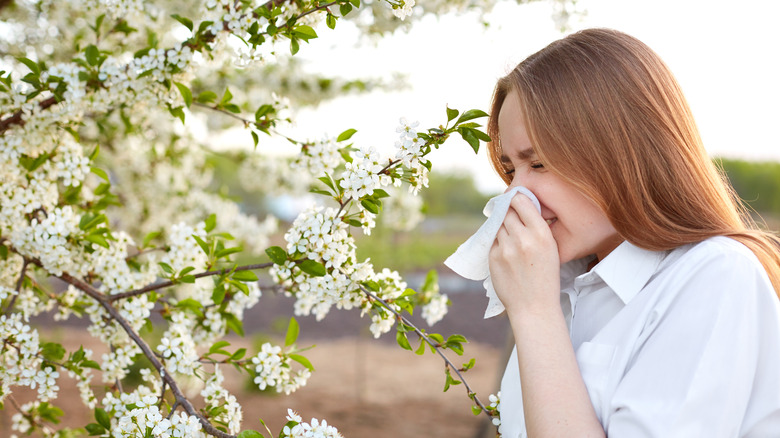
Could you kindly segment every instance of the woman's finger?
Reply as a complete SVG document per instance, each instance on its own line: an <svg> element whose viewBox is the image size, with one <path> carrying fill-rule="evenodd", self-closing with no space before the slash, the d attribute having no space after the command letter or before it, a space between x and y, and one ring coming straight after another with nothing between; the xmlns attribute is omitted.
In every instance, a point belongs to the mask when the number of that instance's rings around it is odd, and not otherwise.
<svg viewBox="0 0 780 438"><path fill-rule="evenodd" d="M510 211L514 211L520 221L525 227L534 228L544 226L546 226L546 223L539 212L537 211L533 202L526 196L518 192L512 199L510 203Z"/></svg>

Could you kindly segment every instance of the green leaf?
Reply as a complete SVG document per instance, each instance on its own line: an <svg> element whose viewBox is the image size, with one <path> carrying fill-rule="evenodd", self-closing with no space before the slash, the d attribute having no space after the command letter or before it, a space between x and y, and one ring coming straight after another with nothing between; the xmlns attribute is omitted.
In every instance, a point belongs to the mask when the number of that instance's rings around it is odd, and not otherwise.
<svg viewBox="0 0 780 438"><path fill-rule="evenodd" d="M463 343L467 343L468 341L464 336L457 334L452 334L454 335L450 335L447 339L447 343L454 342Z"/></svg>
<svg viewBox="0 0 780 438"><path fill-rule="evenodd" d="M374 292L378 292L380 290L380 286L376 281L370 280L365 281L361 284L366 287L368 289Z"/></svg>
<svg viewBox="0 0 780 438"><path fill-rule="evenodd" d="M364 198L366 199L361 200L361 204L365 209L374 214L378 214L379 212L379 205L373 199L369 198Z"/></svg>
<svg viewBox="0 0 780 438"><path fill-rule="evenodd" d="M208 245L203 239L198 236L194 234L192 236L196 241L205 254L208 256L210 255L210 250Z"/></svg>
<svg viewBox="0 0 780 438"><path fill-rule="evenodd" d="M165 272L169 274L173 274L174 270L173 269L169 264L162 262L158 262L158 264L163 270Z"/></svg>
<svg viewBox="0 0 780 438"><path fill-rule="evenodd" d="M89 44L85 50L85 58L90 66L98 66L100 62L100 53L98 48L95 45Z"/></svg>
<svg viewBox="0 0 780 438"><path fill-rule="evenodd" d="M220 250L215 253L215 257L218 258L223 258L235 253L241 252L244 249L240 246L236 246L238 247L225 248Z"/></svg>
<svg viewBox="0 0 780 438"><path fill-rule="evenodd" d="M212 213L205 221L205 229L206 233L208 233L212 231L216 226L216 214Z"/></svg>
<svg viewBox="0 0 780 438"><path fill-rule="evenodd" d="M224 347L231 346L230 342L222 340L217 342L210 347L208 355L213 354L219 351Z"/></svg>
<svg viewBox="0 0 780 438"><path fill-rule="evenodd" d="M94 26L92 25L88 26L91 28L95 31L95 33L99 35L100 31L100 28L105 18L105 14L101 14L101 15L97 17Z"/></svg>
<svg viewBox="0 0 780 438"><path fill-rule="evenodd" d="M311 39L317 38L318 36L315 30L311 26L305 25L299 25L294 28L292 32L295 36L307 42Z"/></svg>
<svg viewBox="0 0 780 438"><path fill-rule="evenodd" d="M154 231L149 233L144 237L142 245L142 248L146 248L152 240L158 237L161 233L160 231Z"/></svg>
<svg viewBox="0 0 780 438"><path fill-rule="evenodd" d="M98 156L99 152L99 145L96 145L95 147L88 157L89 161L93 161ZM78 137L77 140L78 142Z"/></svg>
<svg viewBox="0 0 780 438"><path fill-rule="evenodd" d="M340 12L342 16L342 17L347 15L348 13L352 11L353 7L352 5L348 3L345 3L340 5Z"/></svg>
<svg viewBox="0 0 780 438"><path fill-rule="evenodd" d="M27 58L23 57L17 57L16 59L24 64L37 76L40 75L40 68L37 63Z"/></svg>
<svg viewBox="0 0 780 438"><path fill-rule="evenodd" d="M107 182L110 183L109 177L107 173L102 169L92 166L90 169L90 171L98 176Z"/></svg>
<svg viewBox="0 0 780 438"><path fill-rule="evenodd" d="M459 111L455 109L450 109L448 106L446 109L448 120L448 122L452 120L459 115Z"/></svg>
<svg viewBox="0 0 780 438"><path fill-rule="evenodd" d="M337 142L339 142L347 140L351 138L357 131L356 129L348 129L344 131L337 137Z"/></svg>
<svg viewBox="0 0 780 438"><path fill-rule="evenodd" d="M472 413L476 416L480 415L482 412L482 408L476 405L472 405L471 410L472 408Z"/></svg>
<svg viewBox="0 0 780 438"><path fill-rule="evenodd" d="M79 228L84 231L89 230L104 222L107 222L107 217L102 214L93 215L90 213L86 213L80 218Z"/></svg>
<svg viewBox="0 0 780 438"><path fill-rule="evenodd" d="M48 342L41 345L41 353L47 361L57 361L61 360L64 356L66 351L60 344L52 342Z"/></svg>
<svg viewBox="0 0 780 438"><path fill-rule="evenodd" d="M175 19L186 27L191 31L193 30L193 21L185 17L183 17L177 14L172 14L171 17Z"/></svg>
<svg viewBox="0 0 780 438"><path fill-rule="evenodd" d="M137 31L137 29L130 26L129 25L126 20L122 19L117 22L118 23L114 26L113 30L117 32L124 33L125 35L129 35L129 34Z"/></svg>
<svg viewBox="0 0 780 438"><path fill-rule="evenodd" d="M314 260L307 259L304 260L298 265L302 271L310 275L320 277L326 275L327 271L324 265Z"/></svg>
<svg viewBox="0 0 780 438"><path fill-rule="evenodd" d="M217 98L217 94L212 91L210 91L206 90L206 91L201 92L196 99L198 103L209 103L214 102Z"/></svg>
<svg viewBox="0 0 780 438"><path fill-rule="evenodd" d="M98 424L94 423L90 423L85 426L85 428L89 436L93 436L104 435L106 432L106 428Z"/></svg>
<svg viewBox="0 0 780 438"><path fill-rule="evenodd" d="M179 270L179 275L185 275L195 270L195 268L191 266L188 266L180 271Z"/></svg>
<svg viewBox="0 0 780 438"><path fill-rule="evenodd" d="M292 55L293 55L297 54L300 48L300 46L298 42L298 39L293 37L290 41L290 50Z"/></svg>
<svg viewBox="0 0 780 438"><path fill-rule="evenodd" d="M178 107L174 108L170 108L169 111L171 115L180 119L183 124L185 123L185 114L183 110L183 107Z"/></svg>
<svg viewBox="0 0 780 438"><path fill-rule="evenodd" d="M222 303L224 300L226 295L226 291L225 287L219 286L221 287L215 287L212 292L211 298L214 303L218 305Z"/></svg>
<svg viewBox="0 0 780 438"><path fill-rule="evenodd" d="M243 430L238 434L237 438L266 438L262 434L256 431L252 430Z"/></svg>
<svg viewBox="0 0 780 438"><path fill-rule="evenodd" d="M240 348L234 352L230 357L231 360L236 361L240 360L245 356L247 349L245 348Z"/></svg>
<svg viewBox="0 0 780 438"><path fill-rule="evenodd" d="M299 335L300 327L297 321L294 317L291 317L288 326L285 338L285 346L290 346L294 344L297 339Z"/></svg>
<svg viewBox="0 0 780 438"><path fill-rule="evenodd" d="M290 359L295 361L299 363L311 371L314 371L314 368L311 362L305 357L301 355L295 354L289 354L288 356Z"/></svg>
<svg viewBox="0 0 780 438"><path fill-rule="evenodd" d="M102 235L96 234L92 234L85 236L85 240L99 245L105 248L109 248L110 246L107 241Z"/></svg>
<svg viewBox="0 0 780 438"><path fill-rule="evenodd" d="M275 108L272 105L268 104L264 104L257 108L259 109L255 112L255 120L258 121L264 117L265 116L274 112L275 112Z"/></svg>
<svg viewBox="0 0 780 438"><path fill-rule="evenodd" d="M233 96L229 89L230 88L226 88L225 92L220 102L221 106L223 104L225 104L231 101Z"/></svg>
<svg viewBox="0 0 780 438"><path fill-rule="evenodd" d="M178 82L174 82L174 84L179 90L184 100L186 107L190 107L192 103L193 99L191 91L187 86L183 84Z"/></svg>
<svg viewBox="0 0 780 438"><path fill-rule="evenodd" d="M350 2L354 7L359 8L360 6L360 0L350 0Z"/></svg>
<svg viewBox="0 0 780 438"><path fill-rule="evenodd" d="M243 325L241 321L237 317L231 313L224 312L222 315L225 320L227 328L233 331L240 336L244 337Z"/></svg>
<svg viewBox="0 0 780 438"><path fill-rule="evenodd" d="M418 347L415 351L415 354L419 355L423 355L425 351L426 341L425 343L424 339L420 338L420 343Z"/></svg>
<svg viewBox="0 0 780 438"><path fill-rule="evenodd" d="M407 337L406 333L400 330L398 330L396 334L396 340L398 344L398 345L407 350L412 350L412 348Z"/></svg>
<svg viewBox="0 0 780 438"><path fill-rule="evenodd" d="M108 430L111 428L110 417L104 409L100 408L95 408L95 418L100 426Z"/></svg>
<svg viewBox="0 0 780 438"><path fill-rule="evenodd" d="M85 360L81 362L81 366L84 367L99 370L101 369L99 364L97 362L90 360Z"/></svg>
<svg viewBox="0 0 780 438"><path fill-rule="evenodd" d="M233 274L232 278L235 280L245 282L251 282L258 281L257 275L253 272L249 270L245 270L243 271L238 271Z"/></svg>
<svg viewBox="0 0 780 438"><path fill-rule="evenodd" d="M487 113L481 110L475 109L464 112L456 122L456 125L466 121L478 118L484 117L488 117Z"/></svg>
<svg viewBox="0 0 780 438"><path fill-rule="evenodd" d="M288 255L284 249L278 246L273 246L266 249L265 251L273 263L280 265L284 264L287 260Z"/></svg>
<svg viewBox="0 0 780 438"><path fill-rule="evenodd" d="M333 14L329 13L328 12L326 19L326 25L331 29L335 29L337 19Z"/></svg>
<svg viewBox="0 0 780 438"><path fill-rule="evenodd" d="M390 196L385 190L381 189L374 189L373 195L372 196L377 199L389 197Z"/></svg>
<svg viewBox="0 0 780 438"><path fill-rule="evenodd" d="M38 412L41 418L48 421L53 423L58 424L60 421L59 417L63 416L64 412L59 407L52 405L47 402L45 402L40 404L38 408Z"/></svg>
<svg viewBox="0 0 780 438"><path fill-rule="evenodd" d="M200 302L192 298L187 298L176 303L176 308L178 308L191 311L192 312L200 317L203 315L201 309L203 307Z"/></svg>
<svg viewBox="0 0 780 438"><path fill-rule="evenodd" d="M469 128L459 128L458 131L461 135L463 139L471 146L475 153L478 153L480 145L479 140L473 132L473 130Z"/></svg>

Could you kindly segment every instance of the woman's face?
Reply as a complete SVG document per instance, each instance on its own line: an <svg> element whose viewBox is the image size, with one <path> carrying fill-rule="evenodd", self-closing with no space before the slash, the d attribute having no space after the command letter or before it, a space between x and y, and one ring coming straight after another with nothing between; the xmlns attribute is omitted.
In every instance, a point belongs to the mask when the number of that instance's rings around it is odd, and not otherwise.
<svg viewBox="0 0 780 438"><path fill-rule="evenodd" d="M557 245L561 264L590 255L594 254L601 260L623 241L606 216L595 203L551 171L546 170L534 151L527 133L517 94L511 91L507 96L501 108L498 119L501 146L504 154L502 158L510 172L512 180L507 190L517 186L525 186L537 196L541 206L541 214L548 224Z"/></svg>

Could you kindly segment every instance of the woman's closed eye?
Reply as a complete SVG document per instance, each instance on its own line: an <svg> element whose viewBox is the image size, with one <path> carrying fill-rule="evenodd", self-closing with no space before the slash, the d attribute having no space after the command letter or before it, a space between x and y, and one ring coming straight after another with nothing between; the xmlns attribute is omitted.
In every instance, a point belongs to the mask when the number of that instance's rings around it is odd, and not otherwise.
<svg viewBox="0 0 780 438"><path fill-rule="evenodd" d="M541 162L538 161L530 163L529 167L533 169L540 169L544 168L544 166Z"/></svg>

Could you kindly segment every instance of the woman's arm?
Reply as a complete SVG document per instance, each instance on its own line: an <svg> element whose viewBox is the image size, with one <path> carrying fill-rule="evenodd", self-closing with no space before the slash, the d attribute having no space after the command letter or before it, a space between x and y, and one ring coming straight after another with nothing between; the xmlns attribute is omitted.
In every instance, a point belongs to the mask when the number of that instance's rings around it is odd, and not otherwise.
<svg viewBox="0 0 780 438"><path fill-rule="evenodd" d="M491 279L498 295L506 308L516 343L519 369L522 385L525 422L529 437L604 437L605 433L596 416L579 370L560 305L559 261L556 243L547 225L526 196L516 195L490 254ZM514 415L508 412L503 415Z"/></svg>

